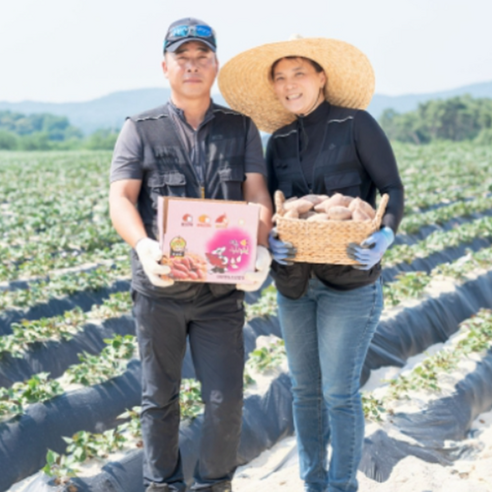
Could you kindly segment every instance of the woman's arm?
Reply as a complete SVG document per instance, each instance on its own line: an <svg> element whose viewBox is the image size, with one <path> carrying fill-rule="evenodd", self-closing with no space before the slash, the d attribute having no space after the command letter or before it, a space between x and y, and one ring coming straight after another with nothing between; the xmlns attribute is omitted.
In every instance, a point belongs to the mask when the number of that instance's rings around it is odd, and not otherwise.
<svg viewBox="0 0 492 492"><path fill-rule="evenodd" d="M404 189L399 174L395 157L389 141L380 126L370 114L364 111L358 111L354 119L354 137L359 158L364 167L381 194L389 194L389 200L381 225L390 227L395 234L403 216L404 204Z"/></svg>

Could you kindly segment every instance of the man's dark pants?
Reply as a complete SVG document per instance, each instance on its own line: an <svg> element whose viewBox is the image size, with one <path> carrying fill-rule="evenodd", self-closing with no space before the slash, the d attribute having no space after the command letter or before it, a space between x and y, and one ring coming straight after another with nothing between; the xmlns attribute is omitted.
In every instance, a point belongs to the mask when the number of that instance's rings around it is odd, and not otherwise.
<svg viewBox="0 0 492 492"><path fill-rule="evenodd" d="M153 483L167 483L170 490L180 491L185 490L178 443L180 418L179 395L182 363L186 349L186 339L188 335L196 375L202 386L202 398L205 404L198 463L195 472L195 482L199 489L220 482L231 480L236 466L236 456L239 443L242 415L243 374L244 360L243 327L244 321L243 292L235 291L221 298L215 298L205 283L200 293L194 300L175 300L168 298L151 298L133 291L135 316L142 368L142 407L141 420L144 445L144 481L146 485Z"/></svg>

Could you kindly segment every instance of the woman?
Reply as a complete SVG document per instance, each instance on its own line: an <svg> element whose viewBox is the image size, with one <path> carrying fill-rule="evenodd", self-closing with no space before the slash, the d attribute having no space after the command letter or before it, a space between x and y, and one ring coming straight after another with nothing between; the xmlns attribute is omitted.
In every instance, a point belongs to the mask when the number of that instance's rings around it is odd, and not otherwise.
<svg viewBox="0 0 492 492"><path fill-rule="evenodd" d="M292 262L293 248L271 234L269 243L274 258L272 272L278 291L279 318L286 347L294 395L294 417L300 462L300 472L307 492L352 492L358 489L356 474L362 454L364 423L359 384L363 363L382 311L381 258L393 240L403 213L403 189L390 144L376 121L362 109L368 105L374 91L374 75L368 59L352 45L336 40L318 38L294 40L266 45L240 54L225 65L219 77L220 90L231 107L250 115L261 130L273 133L268 143L267 156L269 187L271 193L280 188L287 198L314 193L331 195L336 192L360 198L375 206L376 191L390 194L381 229L359 245L352 245L346 253L359 264L352 266ZM333 451L328 467L328 443Z"/></svg>

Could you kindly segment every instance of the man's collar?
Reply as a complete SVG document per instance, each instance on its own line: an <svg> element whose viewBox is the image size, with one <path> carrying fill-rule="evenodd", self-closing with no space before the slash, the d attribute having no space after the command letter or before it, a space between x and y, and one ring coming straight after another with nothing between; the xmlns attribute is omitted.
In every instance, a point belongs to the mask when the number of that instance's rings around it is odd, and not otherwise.
<svg viewBox="0 0 492 492"><path fill-rule="evenodd" d="M176 106L173 101L169 98L168 104L169 110L178 116L183 122L187 123L186 120L184 110ZM210 104L206 112L203 120L200 126L204 124L214 117L213 108L213 101L211 97Z"/></svg>

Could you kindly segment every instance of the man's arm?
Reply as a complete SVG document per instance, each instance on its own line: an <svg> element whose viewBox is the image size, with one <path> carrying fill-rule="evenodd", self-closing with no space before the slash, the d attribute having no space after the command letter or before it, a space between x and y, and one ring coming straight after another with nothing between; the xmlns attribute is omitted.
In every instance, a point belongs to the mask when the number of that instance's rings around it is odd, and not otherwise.
<svg viewBox="0 0 492 492"><path fill-rule="evenodd" d="M136 208L136 204L141 185L141 180L133 179L115 181L111 183L109 196L110 214L113 225L121 237L136 251L143 269L152 284L158 287L170 287L175 281L169 278L164 279L160 275L167 275L171 269L167 266L161 265L160 262L162 255L159 244L155 240L148 238L141 217Z"/></svg>
<svg viewBox="0 0 492 492"><path fill-rule="evenodd" d="M141 217L136 208L137 201L141 186L141 180L133 179L125 179L111 183L110 188L109 196L110 216L114 227L120 236L133 248L139 240L147 236Z"/></svg>
<svg viewBox="0 0 492 492"><path fill-rule="evenodd" d="M255 203L260 205L260 220L258 232L258 244L262 245L268 248L268 235L272 227L272 205L269 193L266 184L264 176L259 173L246 173L246 179L243 184L243 194L245 201Z"/></svg>

